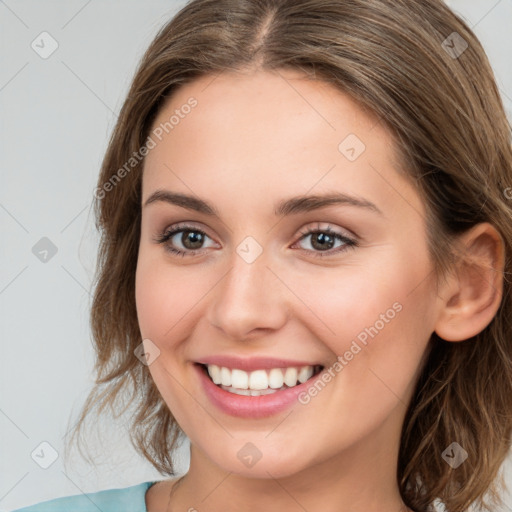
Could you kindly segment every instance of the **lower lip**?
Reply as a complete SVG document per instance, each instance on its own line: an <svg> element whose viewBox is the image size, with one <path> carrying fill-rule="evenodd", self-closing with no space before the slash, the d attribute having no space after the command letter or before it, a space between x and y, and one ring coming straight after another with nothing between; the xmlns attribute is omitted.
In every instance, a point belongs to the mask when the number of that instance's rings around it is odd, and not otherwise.
<svg viewBox="0 0 512 512"><path fill-rule="evenodd" d="M216 385L207 375L203 367L198 364L193 364L199 375L201 382L206 394L212 403L225 413L234 416L246 418L261 418L274 415L285 410L298 400L298 395L302 392L306 391L311 384L311 380L318 378L321 372L302 384L266 395L254 396L250 396L240 395L228 392Z"/></svg>

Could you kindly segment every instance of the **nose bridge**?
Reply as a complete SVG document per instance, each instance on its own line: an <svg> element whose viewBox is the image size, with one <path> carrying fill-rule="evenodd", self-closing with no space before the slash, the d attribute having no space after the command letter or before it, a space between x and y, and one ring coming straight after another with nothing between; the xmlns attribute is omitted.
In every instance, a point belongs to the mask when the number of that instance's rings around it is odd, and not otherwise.
<svg viewBox="0 0 512 512"><path fill-rule="evenodd" d="M283 295L282 285L269 268L273 266L270 256L255 240L248 237L237 246L229 261L230 269L218 285L217 290L213 297L209 315L211 323L224 331L228 335L238 339L242 339L255 329L277 329L286 319L287 309Z"/></svg>

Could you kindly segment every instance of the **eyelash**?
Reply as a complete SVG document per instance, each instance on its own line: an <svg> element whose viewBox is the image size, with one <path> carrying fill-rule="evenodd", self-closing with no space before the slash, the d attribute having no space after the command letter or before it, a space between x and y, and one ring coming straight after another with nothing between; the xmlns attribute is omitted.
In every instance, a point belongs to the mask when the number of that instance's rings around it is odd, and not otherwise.
<svg viewBox="0 0 512 512"><path fill-rule="evenodd" d="M349 238L331 229L331 225L326 228L321 228L317 225L317 229L309 228L299 233L302 235L296 243L300 242L304 238L312 234L325 233L329 234L337 240L345 244L335 249L330 249L326 251L313 251L306 249L301 250L313 253L315 257L325 257L345 251L350 248L358 247L358 243L355 239ZM171 246L167 243L175 234L185 231L189 231L195 233L199 233L204 236L211 238L203 231L193 226L185 224L179 224L170 230L166 230L157 236L154 240L156 243L165 244L165 250L174 255L183 257L188 256L193 256L202 251L201 249L197 250L188 250L184 251Z"/></svg>

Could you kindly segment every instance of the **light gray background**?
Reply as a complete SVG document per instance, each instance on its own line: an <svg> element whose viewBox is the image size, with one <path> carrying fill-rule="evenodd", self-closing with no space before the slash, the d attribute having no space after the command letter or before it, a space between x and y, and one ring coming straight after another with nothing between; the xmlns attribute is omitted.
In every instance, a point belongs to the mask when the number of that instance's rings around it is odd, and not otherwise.
<svg viewBox="0 0 512 512"><path fill-rule="evenodd" d="M122 425L117 425L102 458L95 468L75 456L67 467L63 467L63 437L93 382L92 367L93 358L88 325L91 283L94 269L97 240L90 205L103 153L138 60L160 27L185 3L181 1L72 1L0 0L0 35L2 60L0 67L0 158L1 166L0 207L1 243L0 298L2 355L0 359L0 511L4 511L63 495L131 485L147 480L162 478L148 463L134 454ZM489 56L510 118L512 118L512 0L451 0L448 4L465 18L481 40ZM31 457L31 452L46 440L60 455L48 469L42 469ZM45 60L31 48L31 43L45 30L58 42L58 49ZM59 250L47 263L40 262L31 249L42 237L48 237ZM183 445L178 471L187 470L188 444ZM507 482L512 485L512 468L506 463ZM512 512L512 499L507 496L508 510Z"/></svg>

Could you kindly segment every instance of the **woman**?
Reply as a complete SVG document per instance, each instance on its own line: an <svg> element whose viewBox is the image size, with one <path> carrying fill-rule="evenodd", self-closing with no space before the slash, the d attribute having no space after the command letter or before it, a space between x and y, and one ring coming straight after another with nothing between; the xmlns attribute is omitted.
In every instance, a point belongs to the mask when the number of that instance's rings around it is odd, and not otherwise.
<svg viewBox="0 0 512 512"><path fill-rule="evenodd" d="M190 441L190 469L181 477L51 501L21 510L177 511L188 510L428 511L439 501L450 512L499 501L498 472L508 452L512 421L511 322L512 205L509 199L512 174L510 130L486 55L471 30L439 0L195 0L186 5L158 34L140 64L107 150L95 195L98 224L102 235L92 319L99 382L90 394L75 434L94 410L98 412L128 396L135 408L130 431L135 448L164 475L175 477L172 454L185 434Z"/></svg>

